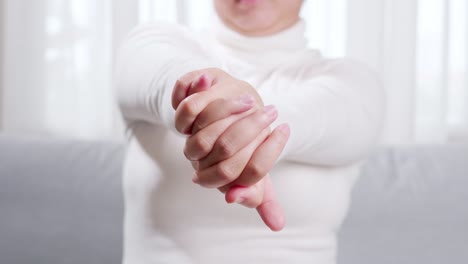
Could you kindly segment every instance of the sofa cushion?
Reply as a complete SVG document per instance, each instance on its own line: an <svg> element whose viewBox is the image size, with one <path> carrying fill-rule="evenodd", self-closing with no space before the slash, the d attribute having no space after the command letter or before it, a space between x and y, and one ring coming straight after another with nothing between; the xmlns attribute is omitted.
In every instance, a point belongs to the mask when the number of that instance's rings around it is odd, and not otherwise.
<svg viewBox="0 0 468 264"><path fill-rule="evenodd" d="M367 263L392 264L413 264L468 263L468 145L445 145L443 146L414 146L380 150L371 156L364 169L361 177L355 186L351 208L340 234L339 247L339 263L344 264Z"/></svg>
<svg viewBox="0 0 468 264"><path fill-rule="evenodd" d="M124 152L122 144L109 142L91 142L50 139L29 139L0 136L0 263L17 264L75 264L120 263L122 254L123 203L121 181L121 168ZM366 164L353 192L353 200L349 214L340 233L338 264L449 263L468 263L468 146L449 145L445 146L420 146L404 148L388 148L375 152Z"/></svg>
<svg viewBox="0 0 468 264"><path fill-rule="evenodd" d="M19 264L84 264L120 263L122 252L123 199L121 188L121 167L123 156L123 148L121 144L109 142L88 142L51 139L24 139L2 136L0 142L0 263Z"/></svg>

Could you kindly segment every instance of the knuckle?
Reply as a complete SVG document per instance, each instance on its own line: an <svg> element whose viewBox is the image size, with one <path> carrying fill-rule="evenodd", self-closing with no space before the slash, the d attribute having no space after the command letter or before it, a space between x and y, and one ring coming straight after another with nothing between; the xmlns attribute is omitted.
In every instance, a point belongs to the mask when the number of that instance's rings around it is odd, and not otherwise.
<svg viewBox="0 0 468 264"><path fill-rule="evenodd" d="M183 128L184 130L184 121L182 117L181 116L180 112L176 112L175 121L175 127L178 132L183 133L184 133Z"/></svg>
<svg viewBox="0 0 468 264"><path fill-rule="evenodd" d="M199 163L199 161L190 161L191 165L195 172L196 174L199 170L199 166L200 168Z"/></svg>
<svg viewBox="0 0 468 264"><path fill-rule="evenodd" d="M230 137L225 136L218 140L217 145L217 150L219 154L223 157L229 157L233 155L235 150L235 148L232 142L229 138Z"/></svg>
<svg viewBox="0 0 468 264"><path fill-rule="evenodd" d="M192 129L192 133L194 134L201 130L205 127L204 123L200 120L196 120L193 124Z"/></svg>
<svg viewBox="0 0 468 264"><path fill-rule="evenodd" d="M193 100L192 97L187 97L187 98L183 100L181 107L182 107L182 113L187 114L185 115L190 115L192 116L197 114L199 107L197 100Z"/></svg>
<svg viewBox="0 0 468 264"><path fill-rule="evenodd" d="M259 163L254 162L249 164L248 165L246 169L248 177L250 178L254 178L258 179L261 178L267 174L267 169Z"/></svg>
<svg viewBox="0 0 468 264"><path fill-rule="evenodd" d="M183 152L185 157L189 160L192 161L194 160L194 156L192 152L191 151L190 147L186 145L184 148Z"/></svg>
<svg viewBox="0 0 468 264"><path fill-rule="evenodd" d="M212 145L207 137L208 136L201 135L197 135L193 140L193 148L198 152L204 155L210 152Z"/></svg>
<svg viewBox="0 0 468 264"><path fill-rule="evenodd" d="M216 174L218 178L224 182L231 182L233 179L233 173L230 167L227 165L223 163L219 163L221 164L216 165Z"/></svg>
<svg viewBox="0 0 468 264"><path fill-rule="evenodd" d="M183 81L182 82L181 78L177 80L176 79L175 86L174 84L175 89L180 89L184 87L185 87L185 85Z"/></svg>

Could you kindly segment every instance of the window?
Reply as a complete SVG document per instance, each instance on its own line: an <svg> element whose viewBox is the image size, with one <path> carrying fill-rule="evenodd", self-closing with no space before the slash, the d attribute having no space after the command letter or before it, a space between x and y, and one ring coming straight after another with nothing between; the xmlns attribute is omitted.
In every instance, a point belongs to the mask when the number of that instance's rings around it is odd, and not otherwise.
<svg viewBox="0 0 468 264"><path fill-rule="evenodd" d="M186 24L195 30L202 30L214 14L211 0L103 0L99 1L85 0L4 0L6 19L4 37L3 72L3 110L2 115L3 127L6 132L34 132L89 138L107 138L123 130L118 124L119 117L112 89L112 50L116 48L129 30L137 24L159 19ZM386 136L394 138L389 143L438 142L468 137L468 0L306 0L301 14L307 23L306 33L311 48L320 49L325 56L333 57L350 56L361 60L368 64L380 74L387 90L388 109Z"/></svg>

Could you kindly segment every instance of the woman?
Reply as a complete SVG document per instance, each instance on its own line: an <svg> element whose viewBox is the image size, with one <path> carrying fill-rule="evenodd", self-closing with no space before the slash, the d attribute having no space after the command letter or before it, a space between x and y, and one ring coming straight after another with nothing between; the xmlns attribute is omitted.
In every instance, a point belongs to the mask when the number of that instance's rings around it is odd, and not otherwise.
<svg viewBox="0 0 468 264"><path fill-rule="evenodd" d="M381 125L383 100L381 89L373 74L361 65L346 59L326 60L318 52L307 49L304 34L305 23L298 17L303 0L215 0L214 4L219 18L212 30L196 36L180 26L161 23L139 27L129 36L121 51L116 74L119 103L130 133L124 176L126 210L124 264L167 263L335 263L336 233L347 211L351 188L359 173L359 165L375 144Z"/></svg>

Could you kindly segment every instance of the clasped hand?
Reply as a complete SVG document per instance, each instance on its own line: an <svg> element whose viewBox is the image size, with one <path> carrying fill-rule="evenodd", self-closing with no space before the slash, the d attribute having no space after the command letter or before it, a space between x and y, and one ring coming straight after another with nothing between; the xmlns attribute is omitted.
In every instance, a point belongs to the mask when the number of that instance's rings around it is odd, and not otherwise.
<svg viewBox="0 0 468 264"><path fill-rule="evenodd" d="M238 203L250 208L256 208L262 219L268 227L274 231L280 231L285 225L283 212L274 194L271 180L268 174L283 150L290 134L289 128L287 124L280 125L271 132L270 125L278 118L278 113L274 106L268 106L264 107L262 99L254 88L246 82L238 80L221 70L212 68L197 71L186 74L177 81L173 90L172 99L172 106L176 110L175 121L175 127L179 132L187 135L184 151L184 155L191 163L194 170L193 182L205 188L217 188L225 194L225 198L228 203Z"/></svg>

